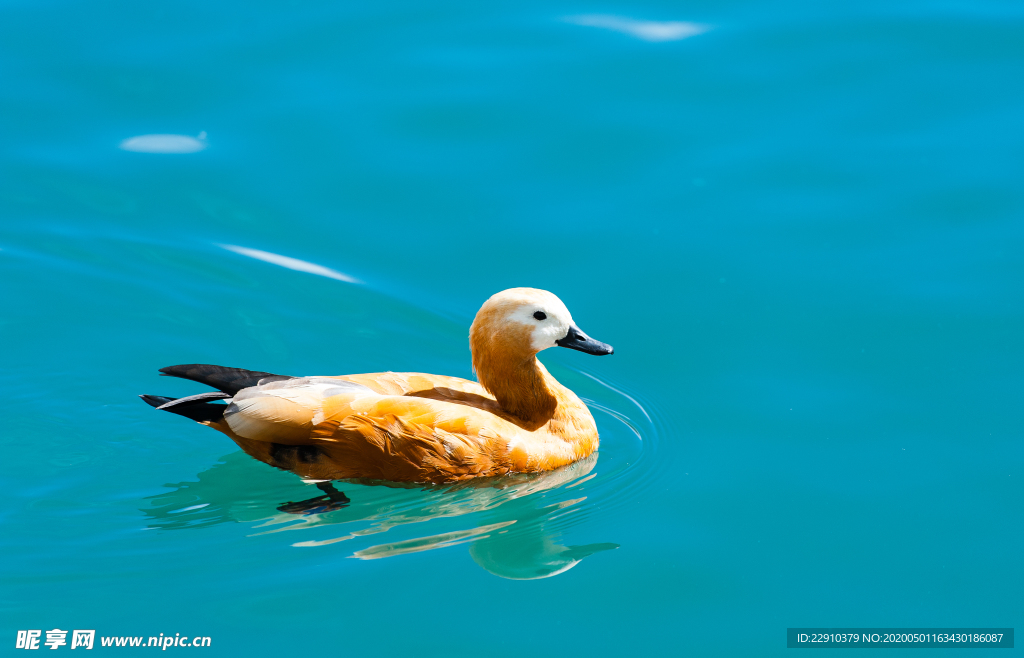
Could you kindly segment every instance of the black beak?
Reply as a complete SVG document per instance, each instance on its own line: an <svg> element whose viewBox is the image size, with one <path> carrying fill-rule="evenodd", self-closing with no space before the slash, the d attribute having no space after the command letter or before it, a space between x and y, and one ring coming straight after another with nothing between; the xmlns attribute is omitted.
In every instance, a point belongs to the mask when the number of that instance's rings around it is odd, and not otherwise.
<svg viewBox="0 0 1024 658"><path fill-rule="evenodd" d="M567 335L562 339L556 341L557 345L595 355L608 355L614 352L613 347L605 343L590 338L574 325L570 325Z"/></svg>

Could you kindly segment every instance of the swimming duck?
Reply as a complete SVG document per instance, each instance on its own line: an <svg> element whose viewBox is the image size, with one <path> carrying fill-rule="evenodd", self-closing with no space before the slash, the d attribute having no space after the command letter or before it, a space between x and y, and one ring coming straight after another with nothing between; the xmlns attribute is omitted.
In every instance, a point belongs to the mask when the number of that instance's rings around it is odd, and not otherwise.
<svg viewBox="0 0 1024 658"><path fill-rule="evenodd" d="M390 372L336 376L293 377L205 364L178 365L160 369L162 374L201 382L219 390L178 399L148 395L140 396L151 405L189 418L223 432L254 458L311 479L331 480L360 478L401 482L445 483L479 477L548 471L589 456L598 446L598 432L591 412L574 393L557 382L535 356L544 349L560 346L596 355L613 354L613 348L586 335L575 324L567 308L553 293L531 288L514 288L495 294L484 303L470 327L471 362L480 382L432 374Z"/></svg>

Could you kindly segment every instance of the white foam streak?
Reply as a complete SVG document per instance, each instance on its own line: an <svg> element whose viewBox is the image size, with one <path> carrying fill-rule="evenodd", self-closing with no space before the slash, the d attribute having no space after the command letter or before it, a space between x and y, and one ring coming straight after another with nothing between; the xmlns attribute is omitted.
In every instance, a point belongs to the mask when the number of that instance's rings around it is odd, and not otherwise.
<svg viewBox="0 0 1024 658"><path fill-rule="evenodd" d="M366 560L370 560L396 556L454 546L490 537L486 533L506 527L518 521L512 520L478 527L473 529L451 532L420 538L379 545L356 551L351 557ZM302 542L302 546L316 545L313 542Z"/></svg>
<svg viewBox="0 0 1024 658"><path fill-rule="evenodd" d="M184 508L170 511L169 514L177 514L195 510L204 508L210 504L208 502L203 504L199 504Z"/></svg>
<svg viewBox="0 0 1024 658"><path fill-rule="evenodd" d="M173 134L151 134L132 137L124 140L119 144L119 148L126 151L165 154L179 154L192 153L204 150L207 146L206 133L202 132L198 137Z"/></svg>
<svg viewBox="0 0 1024 658"><path fill-rule="evenodd" d="M246 256L293 270L309 273L349 283L362 283L360 280L332 269L305 261L265 251L233 245L222 244L218 246L228 250Z"/></svg>
<svg viewBox="0 0 1024 658"><path fill-rule="evenodd" d="M564 17L564 21L573 24L608 29L620 32L650 42L661 42L681 40L701 34L710 30L710 26L691 22L679 21L647 21L612 15L601 15L596 14Z"/></svg>

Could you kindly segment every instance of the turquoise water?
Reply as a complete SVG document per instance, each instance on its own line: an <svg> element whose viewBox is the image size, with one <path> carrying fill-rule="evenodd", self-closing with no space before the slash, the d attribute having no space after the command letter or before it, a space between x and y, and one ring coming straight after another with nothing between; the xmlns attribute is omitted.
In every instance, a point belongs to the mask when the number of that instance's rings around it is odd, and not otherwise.
<svg viewBox="0 0 1024 658"><path fill-rule="evenodd" d="M1013 2L719 3L112 3L100 2L8 2L0 6L0 235L4 519L1 641L9 647L18 629L95 629L98 636L202 635L213 639L203 655L481 656L784 655L787 626L1022 626L1024 335L1024 37L1024 10ZM352 504L310 515L277 509L322 495L314 486L249 458L221 434L142 404L137 394L188 395L202 386L155 376L163 365L205 362L297 375L411 370L470 377L467 327L484 298L512 285L541 287L560 295L583 330L617 348L610 358L552 349L541 355L553 374L591 403L603 439L599 455L568 470L493 486L419 489L338 483Z"/></svg>

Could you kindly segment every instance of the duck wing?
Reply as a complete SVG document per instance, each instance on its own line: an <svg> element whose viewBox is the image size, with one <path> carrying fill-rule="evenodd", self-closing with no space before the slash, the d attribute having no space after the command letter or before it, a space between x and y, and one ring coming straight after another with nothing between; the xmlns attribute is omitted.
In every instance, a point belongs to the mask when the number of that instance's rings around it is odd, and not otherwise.
<svg viewBox="0 0 1024 658"><path fill-rule="evenodd" d="M306 377L277 381L265 381L236 393L223 416L232 433L246 442L252 454L266 452L274 465L300 468L329 479L362 478L423 482L449 482L478 476L503 475L513 470L508 443L521 435L523 429L504 418L505 414L477 383L455 378L409 373L378 373L337 377ZM287 446L307 446L317 451L291 465Z"/></svg>
<svg viewBox="0 0 1024 658"><path fill-rule="evenodd" d="M460 404L477 408L508 420L513 420L500 406L494 398L477 382L454 377L419 373L405 373L385 372L342 376L338 378L367 386L383 395L414 397Z"/></svg>
<svg viewBox="0 0 1024 658"><path fill-rule="evenodd" d="M368 396L378 396L376 392L360 384L335 378L321 377L300 377L283 380L261 381L257 385L245 388L235 394L224 413L224 419L231 431L243 438L285 444L303 444L309 442L314 423L314 417L320 413L324 400L338 395L350 399Z"/></svg>
<svg viewBox="0 0 1024 658"><path fill-rule="evenodd" d="M312 437L334 463L352 474L342 477L364 477L400 481L445 482L472 477L506 474L512 470L508 445L522 430L513 424L486 411L467 405L413 396L364 396L353 398L334 396L323 401L322 413L315 416Z"/></svg>

